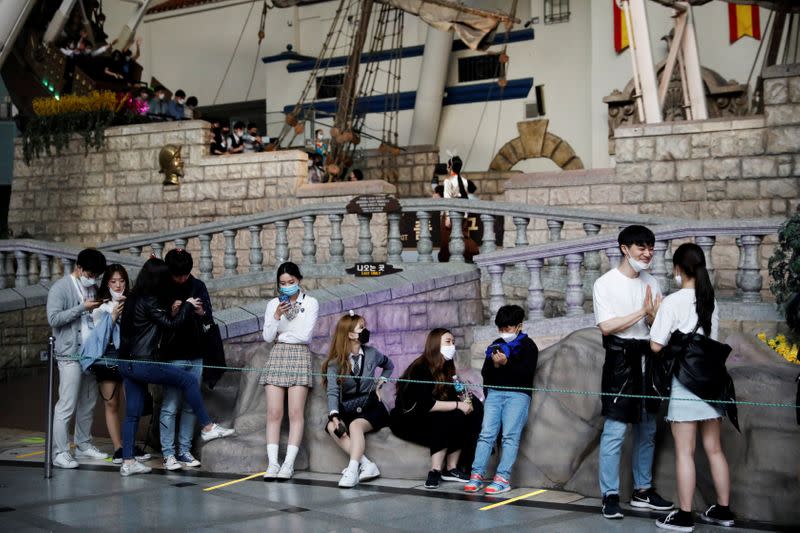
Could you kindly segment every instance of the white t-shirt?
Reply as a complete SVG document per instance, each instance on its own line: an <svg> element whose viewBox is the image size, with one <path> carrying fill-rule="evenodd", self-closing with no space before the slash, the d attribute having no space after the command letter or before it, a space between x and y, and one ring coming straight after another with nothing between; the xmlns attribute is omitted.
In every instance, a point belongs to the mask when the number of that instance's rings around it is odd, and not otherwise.
<svg viewBox="0 0 800 533"><path fill-rule="evenodd" d="M465 191L467 190L468 183L466 179L459 175L453 175L444 180L444 198L461 198L461 194L458 182L460 178Z"/></svg>
<svg viewBox="0 0 800 533"><path fill-rule="evenodd" d="M281 316L280 320L276 321L274 315L279 303L279 298L274 298L268 302L265 314L265 320L262 333L265 341L269 343L275 341L290 344L308 344L312 337L317 320L319 308L318 300L302 292L295 303L300 305L300 310L293 320L289 320L285 314Z"/></svg>
<svg viewBox="0 0 800 533"><path fill-rule="evenodd" d="M596 325L608 320L629 315L641 309L645 299L647 286L650 285L653 299L662 292L657 281L652 275L644 271L640 272L638 277L630 278L621 273L618 268L614 268L596 280L593 289L593 303ZM644 317L626 330L614 333L615 336L626 339L649 339L649 332Z"/></svg>
<svg viewBox="0 0 800 533"><path fill-rule="evenodd" d="M662 301L650 331L650 339L658 344L666 345L671 335L676 329L684 333L691 333L697 324L698 318L695 307L695 289L688 288L680 290L668 296ZM717 341L719 324L718 304L716 300L711 320L711 338ZM698 328L698 333L705 334L703 328Z"/></svg>

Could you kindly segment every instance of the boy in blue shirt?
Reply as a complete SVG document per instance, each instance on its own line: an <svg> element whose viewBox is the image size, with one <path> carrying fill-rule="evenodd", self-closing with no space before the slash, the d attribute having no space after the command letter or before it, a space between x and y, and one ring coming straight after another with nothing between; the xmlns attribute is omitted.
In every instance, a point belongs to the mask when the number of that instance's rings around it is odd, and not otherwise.
<svg viewBox="0 0 800 533"><path fill-rule="evenodd" d="M538 346L521 330L526 312L518 305L506 305L498 310L495 320L500 336L486 349L486 358L482 369L483 385L487 389L482 427L477 445L469 482L464 487L465 492L477 492L483 488L485 471L492 449L502 425L502 451L495 478L485 489L485 494L500 494L511 490L510 481L511 471L518 452L522 431L527 422L532 393L532 388L538 357Z"/></svg>

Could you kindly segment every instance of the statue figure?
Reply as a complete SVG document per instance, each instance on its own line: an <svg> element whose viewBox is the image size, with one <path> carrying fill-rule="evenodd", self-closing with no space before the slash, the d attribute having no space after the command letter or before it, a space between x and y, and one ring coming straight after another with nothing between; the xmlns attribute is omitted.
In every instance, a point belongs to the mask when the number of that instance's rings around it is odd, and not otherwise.
<svg viewBox="0 0 800 533"><path fill-rule="evenodd" d="M183 162L181 156L181 147L172 144L168 144L161 149L159 156L160 173L164 173L164 178L163 185L180 185L180 176L183 176Z"/></svg>

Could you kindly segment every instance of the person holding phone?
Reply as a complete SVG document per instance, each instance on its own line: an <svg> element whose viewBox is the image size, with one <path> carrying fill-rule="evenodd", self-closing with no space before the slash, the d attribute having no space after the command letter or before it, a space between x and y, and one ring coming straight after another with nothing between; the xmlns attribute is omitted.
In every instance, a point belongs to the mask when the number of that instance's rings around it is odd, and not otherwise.
<svg viewBox="0 0 800 533"><path fill-rule="evenodd" d="M468 483L469 475L457 466L462 453L474 447L481 426L482 404L476 399L469 401L459 396L453 384L456 371L454 360L456 352L455 339L451 331L437 327L428 334L422 355L413 361L402 375L397 388L395 408L390 412L390 428L398 438L429 447L431 467L424 485L426 489L437 489L442 481ZM472 464L470 457L467 464Z"/></svg>
<svg viewBox="0 0 800 533"><path fill-rule="evenodd" d="M308 346L316 326L319 307L317 300L300 289L300 282L303 278L298 266L292 262L286 262L277 267L276 282L279 296L269 301L267 305L263 330L263 338L268 343L274 342L259 381L265 388L267 403L266 425L268 466L264 476L265 480L290 479L294 471L294 464L304 432L304 413L308 390L312 386L311 365L311 353ZM284 409L284 400L288 395L289 435L286 455L283 464L278 462L279 442Z"/></svg>
<svg viewBox="0 0 800 533"><path fill-rule="evenodd" d="M382 402L381 389L386 381L392 374L394 366L389 358L373 347L368 345L370 334L364 318L351 312L338 320L327 358L323 364L322 371L325 375L323 382L327 389L329 415L326 430L342 450L349 455L350 461L339 482L339 487L352 488L360 482L375 479L381 475L376 464L369 460L365 454L365 434L384 428L388 423L389 413ZM375 372L379 367L381 371L380 379L375 379Z"/></svg>

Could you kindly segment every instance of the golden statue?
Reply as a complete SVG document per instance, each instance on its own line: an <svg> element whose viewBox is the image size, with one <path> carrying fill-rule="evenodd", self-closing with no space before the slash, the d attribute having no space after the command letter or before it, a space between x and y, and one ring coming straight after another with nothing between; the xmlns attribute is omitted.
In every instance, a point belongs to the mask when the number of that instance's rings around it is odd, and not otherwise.
<svg viewBox="0 0 800 533"><path fill-rule="evenodd" d="M180 179L183 175L183 162L181 156L181 147L172 144L168 144L161 149L159 156L160 173L165 174L163 185L180 185Z"/></svg>

